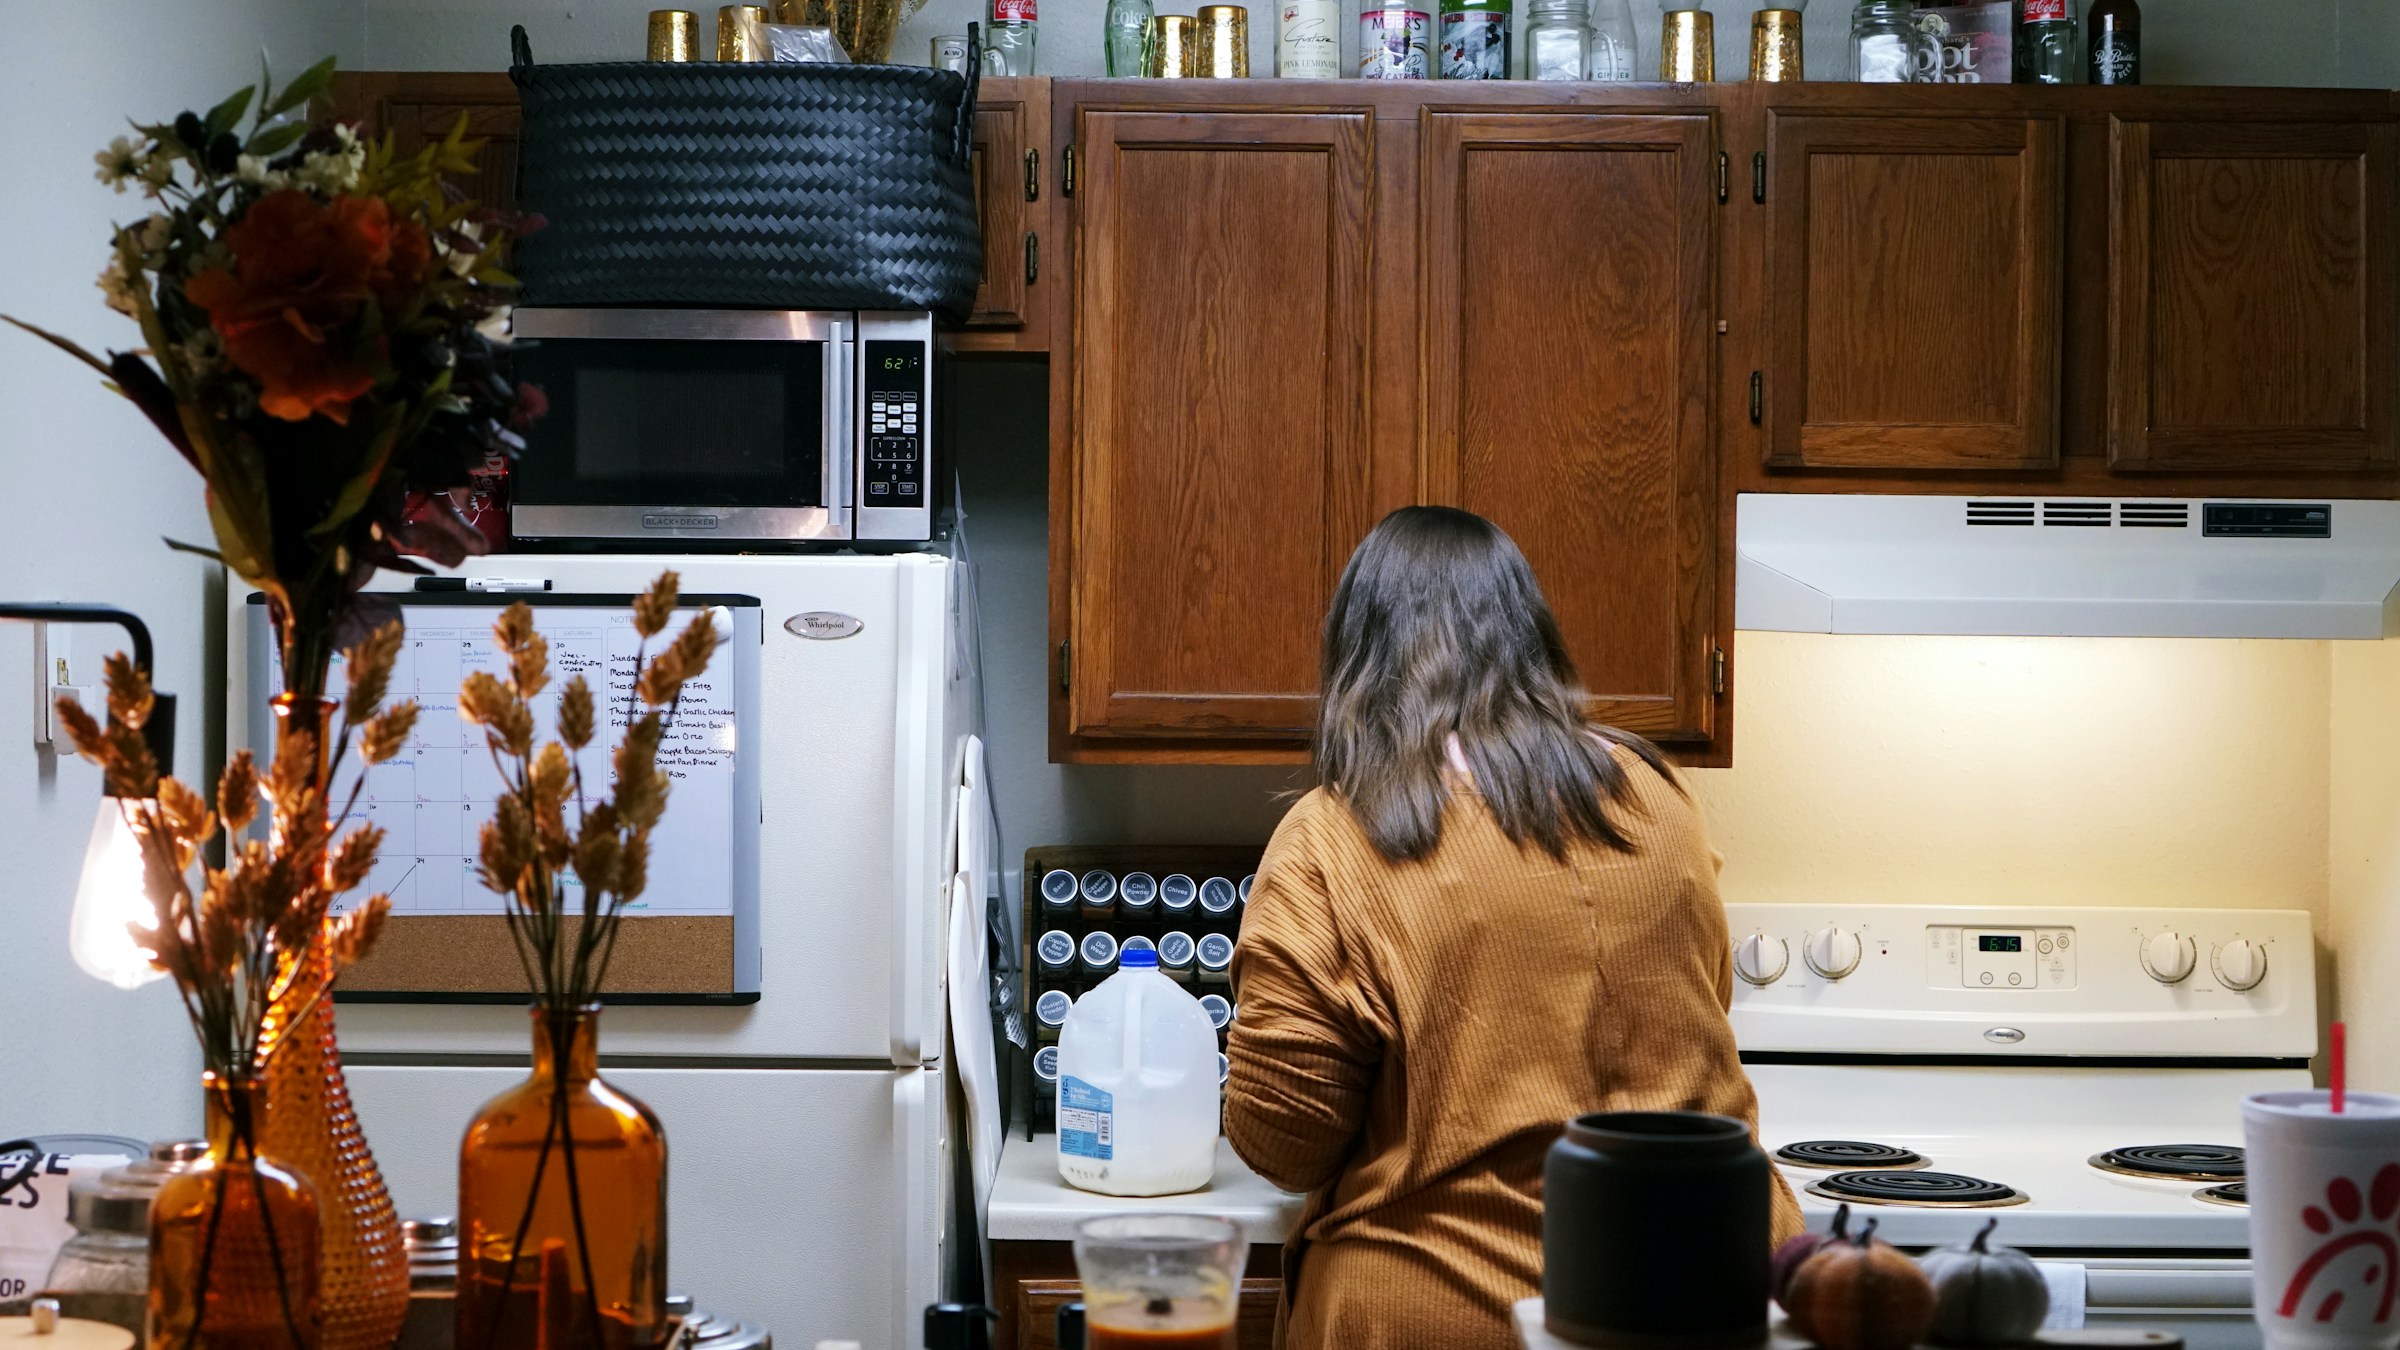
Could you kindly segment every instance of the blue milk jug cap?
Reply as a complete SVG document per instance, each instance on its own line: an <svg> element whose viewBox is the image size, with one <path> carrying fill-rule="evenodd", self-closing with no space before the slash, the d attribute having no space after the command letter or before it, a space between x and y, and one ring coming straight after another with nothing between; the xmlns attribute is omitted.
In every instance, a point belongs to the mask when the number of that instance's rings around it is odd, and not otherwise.
<svg viewBox="0 0 2400 1350"><path fill-rule="evenodd" d="M1156 950L1145 947L1134 947L1121 950L1118 963L1121 969L1155 969L1159 963Z"/></svg>

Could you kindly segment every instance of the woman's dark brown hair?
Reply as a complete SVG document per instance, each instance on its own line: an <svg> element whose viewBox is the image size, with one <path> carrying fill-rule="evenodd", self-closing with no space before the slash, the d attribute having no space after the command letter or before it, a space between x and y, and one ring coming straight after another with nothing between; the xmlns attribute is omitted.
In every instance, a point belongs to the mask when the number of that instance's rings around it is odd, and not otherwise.
<svg viewBox="0 0 2400 1350"><path fill-rule="evenodd" d="M1570 842L1590 840L1628 852L1632 846L1607 811L1627 790L1627 777L1609 747L1623 745L1672 782L1672 774L1657 750L1638 736L1586 722L1584 690L1530 566L1508 534L1478 515L1447 507L1410 506L1386 516L1355 550L1335 591L1323 634L1322 688L1313 758L1319 780L1344 800L1380 854L1393 861L1422 859L1438 846L1449 795L1447 741L1455 735L1477 790L1507 837L1562 858Z"/></svg>

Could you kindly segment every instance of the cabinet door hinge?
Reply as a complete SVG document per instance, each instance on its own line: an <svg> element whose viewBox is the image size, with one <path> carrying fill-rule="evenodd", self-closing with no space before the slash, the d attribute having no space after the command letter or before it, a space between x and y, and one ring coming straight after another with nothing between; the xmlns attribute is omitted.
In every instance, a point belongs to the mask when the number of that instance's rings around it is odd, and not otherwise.
<svg viewBox="0 0 2400 1350"><path fill-rule="evenodd" d="M1030 286L1038 280L1039 256L1038 233L1028 231L1024 240L1025 260L1025 282Z"/></svg>
<svg viewBox="0 0 2400 1350"><path fill-rule="evenodd" d="M1726 690L1726 655L1722 647L1712 647L1712 688L1715 695L1723 695Z"/></svg>
<svg viewBox="0 0 2400 1350"><path fill-rule="evenodd" d="M1730 193L1730 158L1728 153L1721 151L1717 155L1717 197L1721 204L1728 202Z"/></svg>
<svg viewBox="0 0 2400 1350"><path fill-rule="evenodd" d="M1749 421L1755 426L1763 423L1763 372L1753 371L1750 376L1749 387L1749 405L1748 409Z"/></svg>
<svg viewBox="0 0 2400 1350"><path fill-rule="evenodd" d="M1057 647L1057 672L1058 688L1061 695L1069 693L1069 642L1062 640Z"/></svg>
<svg viewBox="0 0 2400 1350"><path fill-rule="evenodd" d="M1762 204L1767 201L1767 160L1764 151L1754 153L1753 159L1752 188L1754 202Z"/></svg>
<svg viewBox="0 0 2400 1350"><path fill-rule="evenodd" d="M1071 143L1063 149L1062 178L1062 196L1073 197L1075 188L1076 162L1076 147Z"/></svg>
<svg viewBox="0 0 2400 1350"><path fill-rule="evenodd" d="M1039 201L1039 149L1027 149L1024 154L1025 182L1025 200L1029 202Z"/></svg>

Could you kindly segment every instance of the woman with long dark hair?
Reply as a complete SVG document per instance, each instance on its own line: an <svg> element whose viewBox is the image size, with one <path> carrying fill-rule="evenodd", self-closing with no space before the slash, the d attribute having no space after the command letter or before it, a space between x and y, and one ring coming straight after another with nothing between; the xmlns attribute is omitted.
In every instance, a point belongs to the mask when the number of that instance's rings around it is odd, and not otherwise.
<svg viewBox="0 0 2400 1350"><path fill-rule="evenodd" d="M1532 571L1508 535L1481 517L1445 507L1408 507L1385 518L1356 550L1338 586L1326 621L1314 762L1319 781L1276 829L1245 915L1234 971L1240 1012L1232 1030L1224 1129L1241 1156L1271 1182L1309 1195L1299 1226L1286 1242L1283 1344L1291 1350L1505 1350L1510 1304L1539 1292L1543 1157L1569 1116L1602 1109L1692 1109L1755 1121L1755 1095L1738 1061L1726 1014L1732 982L1729 936L1701 818L1657 750L1639 737L1586 722L1583 690ZM1797 1204L1778 1177L1773 1202L1777 1239L1800 1229Z"/></svg>

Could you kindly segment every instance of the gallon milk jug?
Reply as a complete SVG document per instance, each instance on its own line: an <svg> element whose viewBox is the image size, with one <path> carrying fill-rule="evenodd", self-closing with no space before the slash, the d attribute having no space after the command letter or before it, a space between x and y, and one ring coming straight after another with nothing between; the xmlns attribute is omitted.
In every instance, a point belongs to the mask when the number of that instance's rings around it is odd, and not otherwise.
<svg viewBox="0 0 2400 1350"><path fill-rule="evenodd" d="M1118 971L1074 1003L1059 1036L1058 1121L1059 1170L1067 1183L1093 1192L1129 1196L1167 1195L1197 1190L1211 1181L1220 1119L1215 1030L1198 1000L1157 970L1155 952L1138 948L1121 952Z"/></svg>

